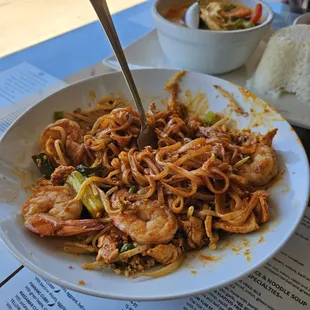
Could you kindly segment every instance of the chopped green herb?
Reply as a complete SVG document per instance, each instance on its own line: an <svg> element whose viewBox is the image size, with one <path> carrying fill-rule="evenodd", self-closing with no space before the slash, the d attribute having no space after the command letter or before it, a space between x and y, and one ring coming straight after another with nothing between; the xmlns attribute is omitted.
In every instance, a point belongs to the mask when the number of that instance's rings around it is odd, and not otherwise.
<svg viewBox="0 0 310 310"><path fill-rule="evenodd" d="M121 248L120 251L120 253L122 253L135 248L133 244L131 243L124 243Z"/></svg>
<svg viewBox="0 0 310 310"><path fill-rule="evenodd" d="M133 185L129 188L128 193L134 194L132 193L136 193L137 189L135 185Z"/></svg>
<svg viewBox="0 0 310 310"><path fill-rule="evenodd" d="M52 174L54 171L55 170L50 161L48 157L45 153L41 153L37 155L33 155L32 158L38 168L42 174L45 178L50 179Z"/></svg>
<svg viewBox="0 0 310 310"><path fill-rule="evenodd" d="M81 164L77 166L76 169L78 171L84 176L88 176L97 172L101 171L105 169L105 167L103 166L88 167Z"/></svg>
<svg viewBox="0 0 310 310"><path fill-rule="evenodd" d="M237 6L233 4L232 4L225 6L223 10L226 12L229 12L236 8Z"/></svg>
<svg viewBox="0 0 310 310"><path fill-rule="evenodd" d="M216 158L221 160L222 159L220 155L218 153L214 152L212 153L214 154Z"/></svg>
<svg viewBox="0 0 310 310"><path fill-rule="evenodd" d="M64 118L64 112L62 111L55 111L54 114L54 121L56 121Z"/></svg>
<svg viewBox="0 0 310 310"><path fill-rule="evenodd" d="M244 23L247 22L243 19L241 18L237 20L234 24L235 27L239 29L244 27Z"/></svg>
<svg viewBox="0 0 310 310"><path fill-rule="evenodd" d="M233 21L233 23L229 24L226 26L228 30L234 30L250 28L254 27L255 25L254 23L250 21L245 18L241 18L231 17L231 21Z"/></svg>
<svg viewBox="0 0 310 310"><path fill-rule="evenodd" d="M210 111L206 114L205 119L205 123L209 125L212 125L216 119L216 114L212 111Z"/></svg>
<svg viewBox="0 0 310 310"><path fill-rule="evenodd" d="M248 21L242 18L233 19L232 17L232 22L234 19L234 23L229 24L226 26L228 30L233 30L244 29L245 27L245 23L249 22Z"/></svg>
<svg viewBox="0 0 310 310"><path fill-rule="evenodd" d="M255 24L253 22L249 21L245 21L244 23L244 27L247 28L251 28L255 27Z"/></svg>

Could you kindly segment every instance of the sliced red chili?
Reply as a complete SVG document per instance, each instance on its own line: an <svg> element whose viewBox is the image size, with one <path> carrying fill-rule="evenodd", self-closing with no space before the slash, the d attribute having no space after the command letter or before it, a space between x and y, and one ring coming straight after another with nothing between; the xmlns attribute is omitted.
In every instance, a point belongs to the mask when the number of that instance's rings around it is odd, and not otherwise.
<svg viewBox="0 0 310 310"><path fill-rule="evenodd" d="M241 18L245 17L250 16L252 12L251 9L240 6L238 6L232 10L228 12L224 12L221 14L225 17L232 17Z"/></svg>
<svg viewBox="0 0 310 310"><path fill-rule="evenodd" d="M257 24L260 19L262 15L262 5L260 4L256 4L254 12L250 20L252 22L255 24Z"/></svg>

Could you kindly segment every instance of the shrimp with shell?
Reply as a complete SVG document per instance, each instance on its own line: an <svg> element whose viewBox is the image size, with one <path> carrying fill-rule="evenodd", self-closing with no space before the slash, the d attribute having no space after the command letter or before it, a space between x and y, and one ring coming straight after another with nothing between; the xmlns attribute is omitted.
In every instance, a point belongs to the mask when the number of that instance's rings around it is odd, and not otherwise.
<svg viewBox="0 0 310 310"><path fill-rule="evenodd" d="M260 140L253 154L250 155L250 162L246 162L238 168L238 175L239 175L247 179L249 183L254 186L263 186L269 184L272 179L278 174L278 166L276 154L275 150L272 147L272 141L277 132L277 129L275 129L260 137Z"/></svg>
<svg viewBox="0 0 310 310"><path fill-rule="evenodd" d="M69 186L55 186L47 182L47 184L36 186L33 193L23 205L22 208L22 214L25 220L24 224L27 229L42 236L70 236L88 232L100 230L104 228L103 224L99 220L93 219L80 219L82 211L82 205L80 201L74 200L74 194L72 190Z"/></svg>
<svg viewBox="0 0 310 310"><path fill-rule="evenodd" d="M162 205L156 200L145 199L145 200L138 201L133 203L126 201L126 210L114 214L110 214L110 218L112 219L114 225L121 231L129 235L131 239L142 245L161 244L167 244L172 240L178 228L178 222L176 216L166 207ZM114 193L111 200L113 209L118 209L120 201L124 200L125 191L121 190Z"/></svg>
<svg viewBox="0 0 310 310"><path fill-rule="evenodd" d="M82 162L85 150L83 140L84 133L80 126L74 121L67 119L62 119L53 123L46 127L40 138L40 151L45 153L49 158L53 164L53 165L57 166L61 165L65 166L72 165L76 166Z"/></svg>

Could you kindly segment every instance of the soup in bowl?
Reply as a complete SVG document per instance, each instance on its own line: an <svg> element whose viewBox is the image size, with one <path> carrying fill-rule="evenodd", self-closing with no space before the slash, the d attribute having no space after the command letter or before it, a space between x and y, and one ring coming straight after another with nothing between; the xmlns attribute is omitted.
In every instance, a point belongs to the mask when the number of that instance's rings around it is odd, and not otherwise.
<svg viewBox="0 0 310 310"><path fill-rule="evenodd" d="M260 24L260 22L262 15L262 5L258 2L253 10L244 5L235 2L223 1L216 1L212 2L199 4L199 20L198 29L213 30L219 31L220 30L236 30L252 28ZM190 3L169 8L164 17L170 21L179 25L187 26L185 19L185 14L192 4ZM196 11L192 11L194 15Z"/></svg>
<svg viewBox="0 0 310 310"><path fill-rule="evenodd" d="M263 37L267 34L273 19L273 13L271 8L264 2L253 0L241 0L237 2L217 1L212 2L200 1L200 20L199 29L191 29L186 26L184 22L184 17L187 10L194 2L185 0L181 2L178 0L157 0L153 7L153 15L158 32L158 39L165 55L169 62L177 68L217 75L231 71L243 65L249 58L256 48Z"/></svg>

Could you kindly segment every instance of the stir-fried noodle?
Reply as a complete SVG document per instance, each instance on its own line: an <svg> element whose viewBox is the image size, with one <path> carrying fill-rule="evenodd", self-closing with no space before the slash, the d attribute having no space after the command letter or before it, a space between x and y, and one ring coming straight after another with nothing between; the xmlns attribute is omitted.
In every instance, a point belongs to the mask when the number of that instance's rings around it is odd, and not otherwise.
<svg viewBox="0 0 310 310"><path fill-rule="evenodd" d="M269 219L268 194L264 189L277 174L278 170L275 152L271 145L277 130L273 130L264 135L252 133L248 130L239 131L229 128L229 118L219 119L215 117L207 123L197 117L189 117L185 107L177 102L178 85L172 81L169 87L174 93L165 110L158 110L154 104L149 105L148 124L154 129L158 137L158 148L145 147L142 151L137 148L137 140L140 130L140 121L138 113L120 99L110 102L100 101L92 110L56 113L59 120L45 128L40 140L40 154L33 157L45 177L39 180L33 194L22 207L26 228L42 236L72 236L73 240L65 243L65 252L96 254L96 261L84 265L86 269L110 267L118 274L133 275L159 264L165 266L160 270L142 273L147 276L157 277L170 273L180 266L184 257L184 252L209 246L210 250L215 249L225 233L249 233L256 230Z"/></svg>

